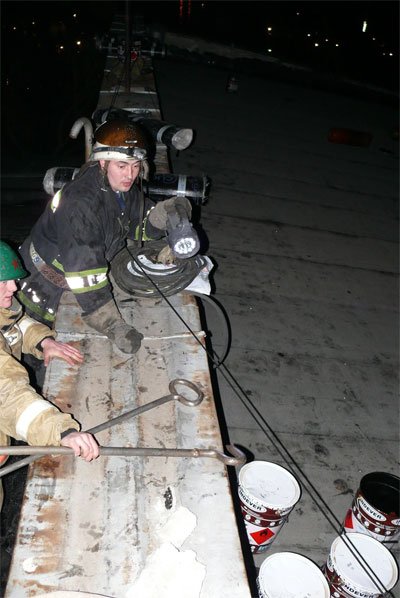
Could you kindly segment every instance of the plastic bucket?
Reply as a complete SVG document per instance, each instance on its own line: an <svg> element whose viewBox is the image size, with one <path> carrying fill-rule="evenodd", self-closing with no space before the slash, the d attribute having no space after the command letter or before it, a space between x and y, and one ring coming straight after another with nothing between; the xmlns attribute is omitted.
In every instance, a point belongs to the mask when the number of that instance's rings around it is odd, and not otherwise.
<svg viewBox="0 0 400 598"><path fill-rule="evenodd" d="M352 504L345 517L344 528L347 532L355 532L368 534L380 542L392 542L397 540L400 535L400 478L394 475L382 472L372 472L363 477Z"/></svg>
<svg viewBox="0 0 400 598"><path fill-rule="evenodd" d="M398 568L395 560L389 550L382 544L366 534L353 533L340 536L334 540L324 571L330 587L332 598L377 598L382 596L396 584L398 576ZM361 558L367 561L365 565Z"/></svg>
<svg viewBox="0 0 400 598"><path fill-rule="evenodd" d="M259 598L329 598L330 594L329 585L322 571L309 559L296 553L288 552L282 552L273 554L265 559L260 568L257 583L259 594Z"/></svg>
<svg viewBox="0 0 400 598"><path fill-rule="evenodd" d="M301 490L296 478L286 469L276 464L264 461L254 461L243 466L239 473L239 497L241 505L241 511L245 522L247 535L252 553L260 553L266 551L272 543L286 521L291 511L300 498Z"/></svg>

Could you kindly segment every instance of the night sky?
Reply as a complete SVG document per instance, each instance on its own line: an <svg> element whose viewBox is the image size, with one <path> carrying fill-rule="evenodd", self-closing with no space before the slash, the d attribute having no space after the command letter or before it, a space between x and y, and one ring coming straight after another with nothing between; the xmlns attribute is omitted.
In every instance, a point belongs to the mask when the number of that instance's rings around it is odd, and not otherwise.
<svg viewBox="0 0 400 598"><path fill-rule="evenodd" d="M104 66L104 54L96 49L95 38L107 34L114 13L125 14L126 2L75 2L71 1L27 2L1 1L2 59L1 72L2 94L2 173L23 168L33 170L51 155L56 164L76 162L77 142L68 139L69 129L78 116L91 116L96 103ZM216 41L249 49L287 61L309 66L337 77L347 77L394 90L398 88L398 41L399 3L386 1L376 2L351 1L328 2L312 1L250 2L173 0L162 2L130 2L131 16L142 15L146 28L158 21L165 29L197 35ZM367 30L362 32L363 21L367 21Z"/></svg>

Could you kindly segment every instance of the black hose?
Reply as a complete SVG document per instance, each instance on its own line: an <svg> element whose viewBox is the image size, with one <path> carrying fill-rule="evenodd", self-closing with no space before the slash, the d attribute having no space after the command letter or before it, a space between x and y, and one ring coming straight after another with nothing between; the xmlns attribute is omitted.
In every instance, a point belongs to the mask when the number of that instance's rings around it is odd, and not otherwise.
<svg viewBox="0 0 400 598"><path fill-rule="evenodd" d="M145 297L149 298L173 295L182 291L194 280L206 265L205 259L199 255L183 260L176 259L176 263L171 265L168 270L157 268L156 259L158 254L165 245L165 241L153 241L147 243L142 247L125 248L119 252L111 262L111 273L117 285L125 292L135 297ZM141 255L154 264L154 267L142 262Z"/></svg>
<svg viewBox="0 0 400 598"><path fill-rule="evenodd" d="M183 260L176 259L176 263L166 272L156 267L156 257L166 245L164 240L147 242L143 247L133 247L125 248L117 254L111 263L111 273L116 284L125 292L135 297L143 297L147 298L160 297L164 298L182 292L195 296L210 305L216 310L219 320L222 324L223 349L221 358L217 358L215 353L212 366L217 369L225 360L229 351L231 340L231 331L229 319L224 309L214 297L186 289L206 265L204 257L199 255ZM154 268L142 262L139 256L143 256L155 264ZM120 302L128 302L132 299L124 299Z"/></svg>
<svg viewBox="0 0 400 598"><path fill-rule="evenodd" d="M188 291L188 293L197 297L208 304L213 306L217 313L219 320L222 324L223 331L222 335L223 339L223 349L221 353L222 357L221 358L211 349L213 355L213 359L212 361L214 370L223 364L229 352L231 341L231 329L229 319L225 310L215 298L204 294Z"/></svg>

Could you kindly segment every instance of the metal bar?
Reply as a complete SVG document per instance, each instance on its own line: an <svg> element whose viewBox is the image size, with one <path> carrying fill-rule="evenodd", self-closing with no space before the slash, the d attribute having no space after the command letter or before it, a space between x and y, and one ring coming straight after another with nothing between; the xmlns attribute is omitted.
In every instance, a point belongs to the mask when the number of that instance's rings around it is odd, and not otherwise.
<svg viewBox="0 0 400 598"><path fill-rule="evenodd" d="M185 379L173 379L168 386L171 394L160 398L141 406L100 424L87 430L88 433L95 434L136 416L162 405L172 400L177 400L187 406L197 406L202 402L204 395L197 385ZM28 454L30 456L15 463L2 467L0 471L0 477L26 466L42 457L44 455L34 455L35 451L13 453L9 450L6 454ZM177 392L177 385L185 386L193 390L196 396L192 400ZM21 448L28 448L26 447L18 447Z"/></svg>
<svg viewBox="0 0 400 598"><path fill-rule="evenodd" d="M162 405L172 400L176 400L187 406L198 406L202 401L204 396L198 386L188 380L182 379L175 379L170 382L169 386L170 394L155 400L140 407L134 409L90 429L86 431L92 434L98 433L115 425L123 422L131 418ZM179 393L176 388L179 385L186 386L195 392L196 396L194 399L190 399Z"/></svg>
<svg viewBox="0 0 400 598"><path fill-rule="evenodd" d="M133 456L146 457L150 456L167 457L194 458L216 458L226 465L236 466L241 465L246 462L245 455L234 445L227 445L228 450L232 453L233 457L224 453L216 449L201 449L197 448L187 449L182 449L174 448L170 449L153 447L99 447L99 452L101 456L122 456L126 457ZM52 446L4 446L0 448L0 455L24 455L29 454L41 456L50 455L65 455L74 456L73 449L68 447ZM0 469L0 478L3 472Z"/></svg>

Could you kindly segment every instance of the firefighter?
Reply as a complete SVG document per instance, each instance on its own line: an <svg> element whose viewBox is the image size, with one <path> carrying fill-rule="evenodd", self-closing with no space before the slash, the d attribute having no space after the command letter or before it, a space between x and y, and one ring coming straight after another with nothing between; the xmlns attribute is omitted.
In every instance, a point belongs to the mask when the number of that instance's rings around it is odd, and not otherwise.
<svg viewBox="0 0 400 598"><path fill-rule="evenodd" d="M17 280L27 275L17 255L9 245L0 240L0 446L10 445L10 437L27 442L30 445L62 445L72 448L75 454L89 461L97 457L99 453L97 444L91 434L79 432L80 426L69 414L63 413L48 401L44 399L30 386L27 372L19 362L22 352L33 354L47 365L52 358L59 357L71 364L80 364L84 358L79 351L70 345L55 341L53 332L46 326L23 314L22 308L14 296ZM7 456L0 456L0 465L6 460ZM2 488L0 483L0 510L2 502Z"/></svg>
<svg viewBox="0 0 400 598"><path fill-rule="evenodd" d="M95 132L93 149L89 160L81 169L76 178L57 192L21 247L21 253L25 266L32 274L23 282L18 298L25 307L27 313L44 323L53 324L62 292L71 290L81 307L83 320L97 331L107 336L123 353L135 353L140 347L143 335L123 320L114 301L108 275L109 265L114 256L130 241L158 239L165 235L166 217L165 204L174 205L178 202L185 207L189 218L191 214L190 202L182 197L168 199L155 205L149 199L144 197L142 183L148 172L147 152L148 144L146 131L141 125L121 120L113 120L100 125Z"/></svg>

